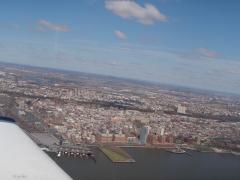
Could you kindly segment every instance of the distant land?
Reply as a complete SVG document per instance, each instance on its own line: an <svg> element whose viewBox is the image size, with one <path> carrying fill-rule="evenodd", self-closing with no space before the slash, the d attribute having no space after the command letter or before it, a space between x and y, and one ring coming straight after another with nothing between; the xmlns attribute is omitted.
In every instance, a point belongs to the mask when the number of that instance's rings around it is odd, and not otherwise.
<svg viewBox="0 0 240 180"><path fill-rule="evenodd" d="M108 143L135 146L144 145L144 147L171 147L168 145L183 145L187 144L194 149L208 149L215 148L214 151L226 152L239 151L240 97L236 95L202 90L149 82L144 81L70 71L5 63L0 63L0 115L4 116L13 117L21 126L24 129L30 133L49 133L68 144L76 145L83 144L95 145ZM53 147L46 145L51 149ZM143 135L145 131L146 136Z"/></svg>
<svg viewBox="0 0 240 180"><path fill-rule="evenodd" d="M75 71L60 69L52 68L48 67L36 66L29 65L19 64L4 62L0 62L0 66L6 65L6 66L14 68L20 68L29 69L44 73L55 72L63 73L66 74L70 75L74 77L83 76L90 78L101 79L107 80L110 83L122 82L126 82L137 85L147 85L150 87L159 87L159 88L171 91L184 92L194 93L202 95L215 96L226 96L230 97L239 98L240 100L240 94L228 92L224 92L220 90L219 91L209 90L199 88L191 87L169 84L155 82L151 81L147 81L143 80L126 78L107 75L98 74Z"/></svg>

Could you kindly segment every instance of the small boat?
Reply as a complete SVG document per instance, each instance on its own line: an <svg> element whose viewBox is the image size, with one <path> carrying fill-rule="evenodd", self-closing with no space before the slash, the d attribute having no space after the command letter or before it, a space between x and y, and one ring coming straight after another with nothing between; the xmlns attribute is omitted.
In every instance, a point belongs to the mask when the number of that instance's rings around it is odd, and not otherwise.
<svg viewBox="0 0 240 180"><path fill-rule="evenodd" d="M57 157L61 157L61 152L58 152Z"/></svg>
<svg viewBox="0 0 240 180"><path fill-rule="evenodd" d="M175 148L177 149L168 149L167 152L169 152L177 154L181 154L186 153L186 151L180 148Z"/></svg>
<svg viewBox="0 0 240 180"><path fill-rule="evenodd" d="M238 156L240 155L240 152L231 151L232 154Z"/></svg>
<svg viewBox="0 0 240 180"><path fill-rule="evenodd" d="M227 153L229 152L223 149L216 148L212 148L213 151L217 153Z"/></svg>

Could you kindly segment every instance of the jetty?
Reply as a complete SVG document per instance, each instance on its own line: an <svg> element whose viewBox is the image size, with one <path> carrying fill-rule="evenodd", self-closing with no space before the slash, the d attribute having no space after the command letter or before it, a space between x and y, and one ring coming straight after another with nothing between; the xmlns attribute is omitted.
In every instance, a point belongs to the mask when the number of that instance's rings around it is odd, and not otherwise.
<svg viewBox="0 0 240 180"><path fill-rule="evenodd" d="M109 159L113 162L116 163L132 163L136 162L128 153L121 148L120 147L112 146L105 146L101 145L100 147L99 145L99 148L106 156Z"/></svg>

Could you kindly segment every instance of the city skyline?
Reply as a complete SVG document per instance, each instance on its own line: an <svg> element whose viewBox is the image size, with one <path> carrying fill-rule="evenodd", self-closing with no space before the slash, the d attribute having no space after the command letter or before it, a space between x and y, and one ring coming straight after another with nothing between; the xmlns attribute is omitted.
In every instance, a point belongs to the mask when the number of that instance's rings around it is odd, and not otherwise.
<svg viewBox="0 0 240 180"><path fill-rule="evenodd" d="M222 1L210 1L193 2L181 0L135 1L98 1L94 0L76 1L53 1L49 2L45 1L34 3L28 0L18 1L3 2L1 6L0 27L1 32L0 41L0 61L13 63L47 67L114 76L197 88L235 93L239 94L240 87L239 78L240 58L238 50L240 26L237 22L239 15L239 3L235 1L226 2Z"/></svg>

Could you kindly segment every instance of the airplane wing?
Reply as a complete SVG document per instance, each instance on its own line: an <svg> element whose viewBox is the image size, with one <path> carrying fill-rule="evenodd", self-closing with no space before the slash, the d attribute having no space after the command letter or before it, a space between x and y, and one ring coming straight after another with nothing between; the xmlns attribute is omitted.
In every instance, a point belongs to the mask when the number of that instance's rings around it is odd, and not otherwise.
<svg viewBox="0 0 240 180"><path fill-rule="evenodd" d="M18 179L22 180L68 180L73 179L63 171L56 163L35 144L15 122L14 120L10 118L0 117L0 179L5 180L14 180Z"/></svg>

